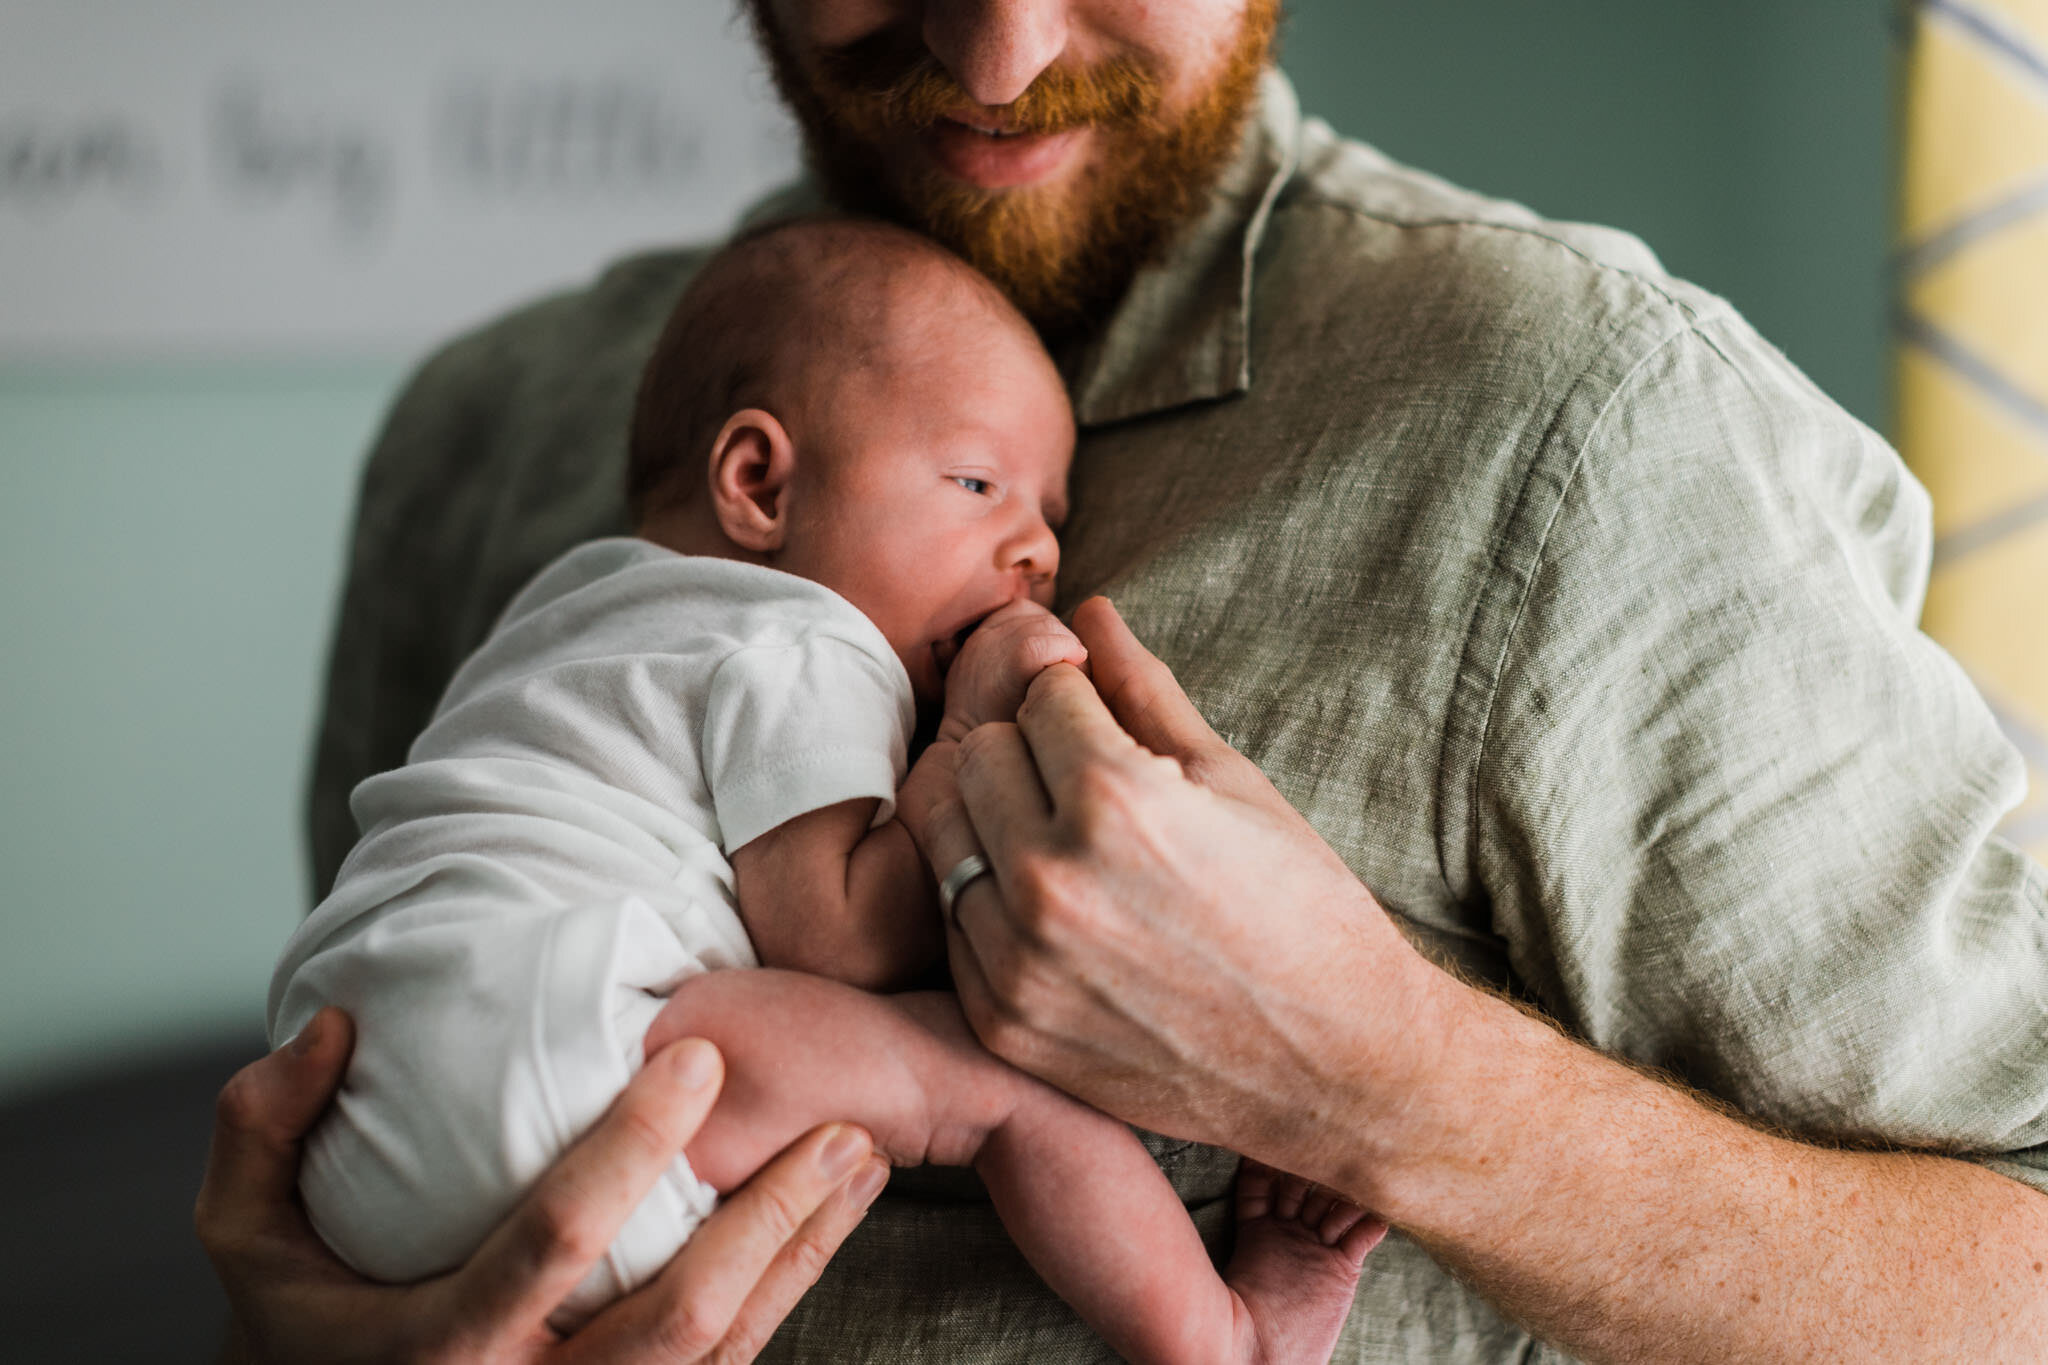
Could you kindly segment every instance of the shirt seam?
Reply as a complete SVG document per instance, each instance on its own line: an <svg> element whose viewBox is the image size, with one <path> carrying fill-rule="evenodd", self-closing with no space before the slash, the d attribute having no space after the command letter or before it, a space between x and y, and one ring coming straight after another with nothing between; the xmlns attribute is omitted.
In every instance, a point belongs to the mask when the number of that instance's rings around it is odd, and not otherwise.
<svg viewBox="0 0 2048 1365"><path fill-rule="evenodd" d="M1592 447L1606 421L1646 365L1686 337L1700 334L1695 323L1676 329L1645 350L1616 381L1563 472L1553 506L1549 509L1526 562L1527 568L1487 675L1466 782L1463 838L1465 861L1471 865L1478 834L1481 775L1506 668L1547 558L1549 541ZM1503 535L1519 522L1533 495L1544 461L1531 459L1503 526ZM1487 595L1482 591L1470 617L1461 651L1460 671L1472 663L1481 643L1481 626L1488 613ZM1438 774L1438 791L1446 791L1453 768L1457 727L1454 715L1446 723ZM1595 377L1590 364L1560 403L1538 450L1550 444L1578 392ZM1452 889L1448 843L1439 826L1439 874L1448 892ZM1503 571L1497 559L1495 573Z"/></svg>
<svg viewBox="0 0 2048 1365"><path fill-rule="evenodd" d="M1402 218L1339 199L1312 188L1303 188L1296 202L1319 205L1400 230L1426 230L1446 228L1470 228L1523 236L1553 245L1602 272L1622 276L1646 288L1682 314L1690 328L1722 315L1723 309L1707 314L1674 293L1652 275L1636 269L1600 259L1562 237L1536 227L1465 216L1447 216L1424 219Z"/></svg>

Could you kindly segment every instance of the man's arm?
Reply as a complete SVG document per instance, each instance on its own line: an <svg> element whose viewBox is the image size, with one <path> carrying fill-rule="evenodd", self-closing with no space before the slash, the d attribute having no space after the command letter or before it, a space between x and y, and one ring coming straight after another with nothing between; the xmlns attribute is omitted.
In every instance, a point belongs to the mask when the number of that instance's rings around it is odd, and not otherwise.
<svg viewBox="0 0 2048 1365"><path fill-rule="evenodd" d="M960 803L941 803L926 834L940 864L985 846L999 870L963 893L950 957L965 1010L992 1051L1115 1114L1166 1134L1216 1143L1326 1183L1424 1244L1542 1336L1591 1359L1807 1360L1870 1355L1880 1342L1911 1358L2039 1360L2048 1337L2048 1215L2042 1197L1992 1172L1930 1155L1832 1151L1769 1135L1582 1046L1421 960L1358 881L1248 762L1225 746L1103 602L1075 617L1108 709L1078 672L1056 668L1037 681L1016 726L983 726L960 747Z"/></svg>
<svg viewBox="0 0 2048 1365"><path fill-rule="evenodd" d="M806 972L872 991L901 990L928 979L943 961L943 942L931 876L902 822L894 818L870 829L879 802L871 799L843 802L793 818L731 853L741 916L763 965Z"/></svg>
<svg viewBox="0 0 2048 1365"><path fill-rule="evenodd" d="M1438 991L1445 1035L1437 1074L1381 1143L1369 1170L1355 1163L1337 1187L1370 1191L1370 1206L1531 1330L1592 1360L1841 1360L2038 1361L2048 1354L2048 1196L1979 1166L1922 1153L1829 1150L1759 1130L1716 1105L1603 1057L1506 1004L1447 981Z"/></svg>

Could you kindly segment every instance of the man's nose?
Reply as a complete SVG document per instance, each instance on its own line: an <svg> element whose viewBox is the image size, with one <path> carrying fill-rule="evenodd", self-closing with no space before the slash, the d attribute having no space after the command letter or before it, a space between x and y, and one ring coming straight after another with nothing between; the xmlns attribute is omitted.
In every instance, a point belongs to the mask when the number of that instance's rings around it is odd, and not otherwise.
<svg viewBox="0 0 2048 1365"><path fill-rule="evenodd" d="M930 52L945 66L972 99L985 106L1003 106L1015 101L1066 47L1068 0L927 0L923 37Z"/></svg>

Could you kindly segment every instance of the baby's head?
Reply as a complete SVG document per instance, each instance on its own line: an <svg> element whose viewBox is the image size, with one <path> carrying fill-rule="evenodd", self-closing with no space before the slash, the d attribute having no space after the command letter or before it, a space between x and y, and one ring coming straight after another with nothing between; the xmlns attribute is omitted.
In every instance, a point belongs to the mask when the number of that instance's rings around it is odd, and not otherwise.
<svg viewBox="0 0 2048 1365"><path fill-rule="evenodd" d="M937 702L945 669L968 630L991 611L1021 596L1050 603L1075 426L1059 376L1029 325L983 276L932 242L902 229L864 220L810 219L771 227L737 241L702 268L681 299L643 374L630 440L629 499L638 534L679 551L748 560L805 577L836 590L874 621L903 661L921 702Z"/></svg>

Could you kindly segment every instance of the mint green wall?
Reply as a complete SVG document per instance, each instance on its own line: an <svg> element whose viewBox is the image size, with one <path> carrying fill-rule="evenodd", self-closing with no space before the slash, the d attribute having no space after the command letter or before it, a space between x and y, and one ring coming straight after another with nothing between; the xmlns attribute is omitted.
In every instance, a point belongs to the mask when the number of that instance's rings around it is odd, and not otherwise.
<svg viewBox="0 0 2048 1365"><path fill-rule="evenodd" d="M355 465L400 370L379 366L175 368L87 373L0 373L0 846L0 1093L61 1069L211 1030L258 1027L269 963L303 907L294 809Z"/></svg>
<svg viewBox="0 0 2048 1365"><path fill-rule="evenodd" d="M0 921L0 1091L202 1031L256 1027L270 961L303 907L296 817L313 702L356 463L404 366L398 356L377 363L192 365L81 371L0 370ZM1730 296L1800 364L1867 421L1881 416L1888 70L1882 0L1733 0L1711 5L1672 0L1438 0L1430 5L1304 0L1293 5L1285 58L1309 108L1394 155L1553 214L1618 223L1643 235L1674 269Z"/></svg>

